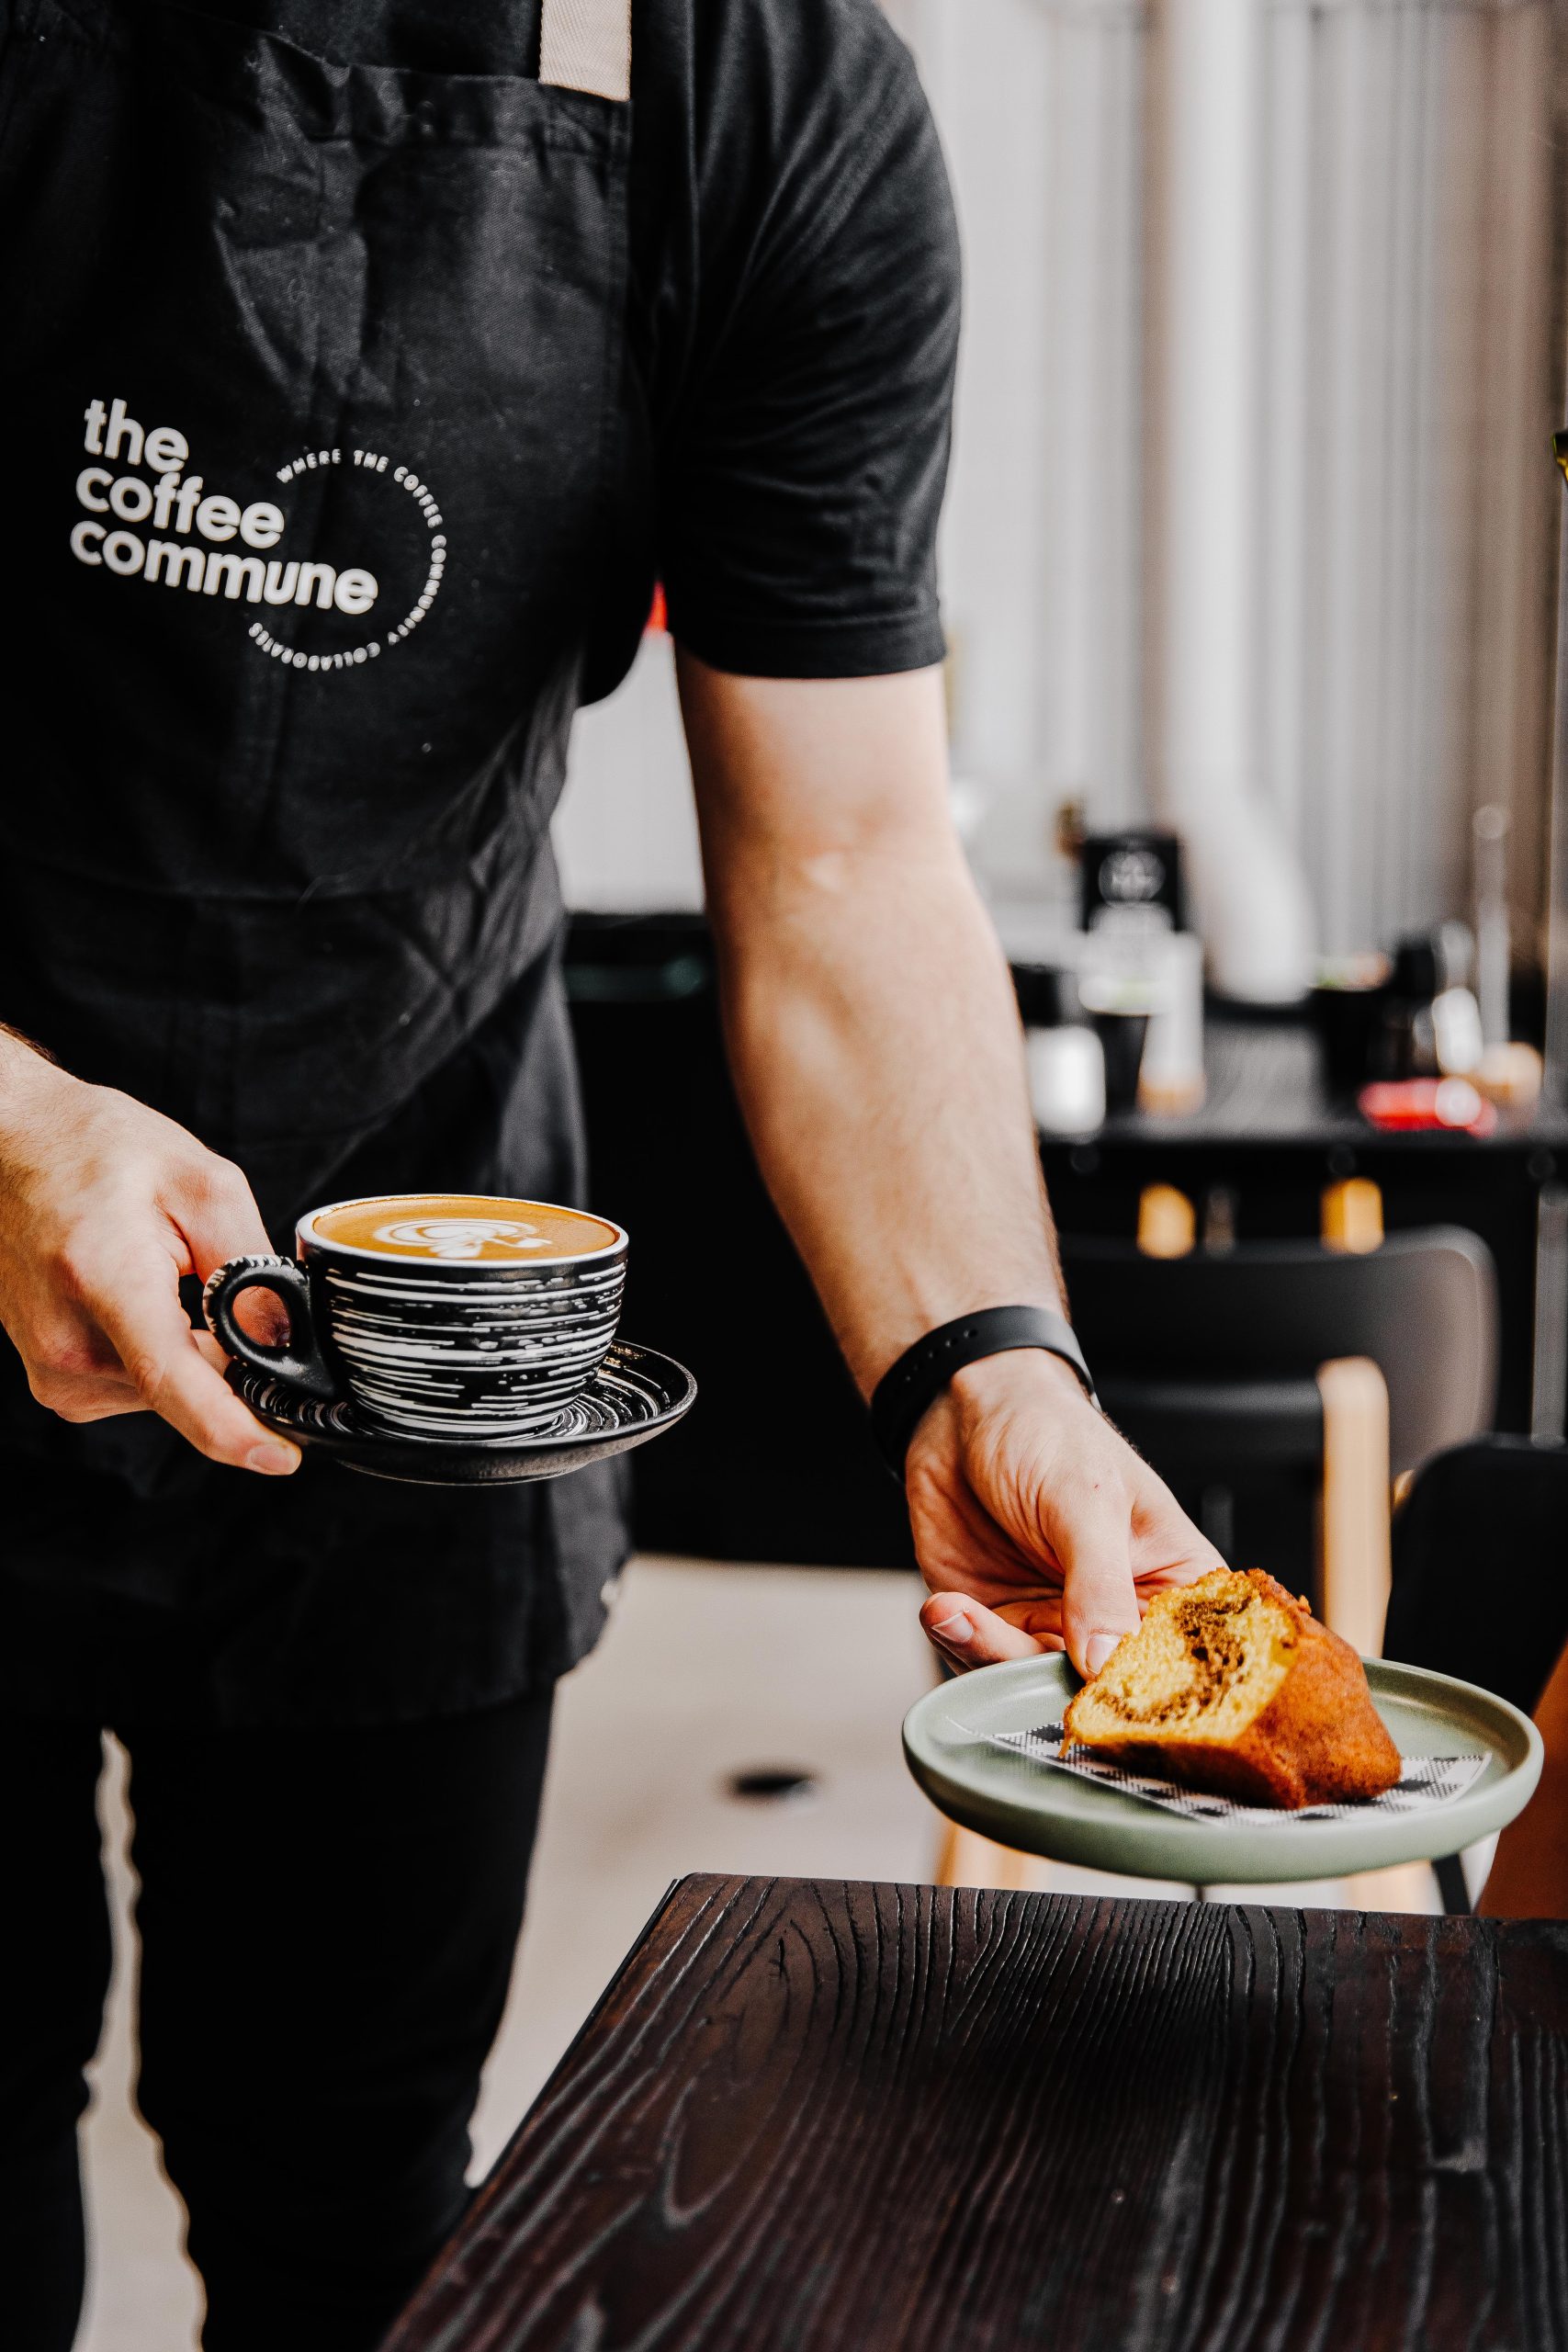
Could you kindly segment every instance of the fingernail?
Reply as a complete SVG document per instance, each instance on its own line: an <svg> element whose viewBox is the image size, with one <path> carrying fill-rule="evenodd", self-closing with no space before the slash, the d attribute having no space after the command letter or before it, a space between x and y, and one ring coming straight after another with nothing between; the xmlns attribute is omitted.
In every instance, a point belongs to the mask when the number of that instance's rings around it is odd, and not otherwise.
<svg viewBox="0 0 1568 2352"><path fill-rule="evenodd" d="M975 1637L975 1626L964 1611L960 1611L942 1622L931 1622L928 1626L929 1633L946 1647L961 1648L969 1645Z"/></svg>
<svg viewBox="0 0 1568 2352"><path fill-rule="evenodd" d="M296 1449L274 1443L263 1443L253 1448L246 1457L246 1467L258 1473L276 1476L291 1474L298 1465L301 1456Z"/></svg>
<svg viewBox="0 0 1568 2352"><path fill-rule="evenodd" d="M1085 1657L1089 1676L1097 1675L1118 1646L1122 1636L1117 1634L1101 1631L1091 1634L1086 1643Z"/></svg>

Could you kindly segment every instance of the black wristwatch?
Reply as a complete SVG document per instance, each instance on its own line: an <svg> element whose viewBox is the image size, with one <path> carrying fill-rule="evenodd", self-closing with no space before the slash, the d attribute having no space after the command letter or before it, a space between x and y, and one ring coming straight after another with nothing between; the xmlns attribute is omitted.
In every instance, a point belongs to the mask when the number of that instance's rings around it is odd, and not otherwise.
<svg viewBox="0 0 1568 2352"><path fill-rule="evenodd" d="M1091 1402L1098 1405L1091 1375L1072 1329L1062 1315L1035 1306L1013 1306L981 1310L938 1327L905 1351L880 1380L870 1400L871 1418L879 1446L893 1475L902 1481L908 1445L919 1419L953 1375L964 1366L990 1355L1022 1349L1039 1348L1064 1359L1078 1375Z"/></svg>

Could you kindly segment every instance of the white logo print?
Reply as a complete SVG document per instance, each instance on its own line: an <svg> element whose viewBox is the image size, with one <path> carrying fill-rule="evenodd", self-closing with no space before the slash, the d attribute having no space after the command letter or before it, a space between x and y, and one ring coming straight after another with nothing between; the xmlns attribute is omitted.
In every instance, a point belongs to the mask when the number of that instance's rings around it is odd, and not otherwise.
<svg viewBox="0 0 1568 2352"><path fill-rule="evenodd" d="M493 1244L519 1251L548 1248L548 1238L533 1226L518 1220L434 1218L393 1223L376 1229L375 1238L398 1250L425 1253L446 1261L477 1259L487 1245Z"/></svg>
<svg viewBox="0 0 1568 2352"><path fill-rule="evenodd" d="M87 514L71 528L70 548L79 563L129 579L255 605L320 611L354 618L369 614L381 594L381 581L366 567L268 556L285 537L289 516L273 500L243 501L209 490L201 474L186 472L190 448L185 434L171 425L143 427L117 396L108 406L95 397L85 410L84 450L108 462L85 465L75 480L77 503ZM442 514L432 490L413 470L372 449L332 447L308 452L276 468L276 478L285 487L299 476L342 467L364 479L386 475L389 486L407 494L427 536L422 588L406 614L382 633L334 650L310 652L280 637L256 618L246 633L258 650L287 666L320 673L361 665L408 637L434 605L444 578L447 547Z"/></svg>

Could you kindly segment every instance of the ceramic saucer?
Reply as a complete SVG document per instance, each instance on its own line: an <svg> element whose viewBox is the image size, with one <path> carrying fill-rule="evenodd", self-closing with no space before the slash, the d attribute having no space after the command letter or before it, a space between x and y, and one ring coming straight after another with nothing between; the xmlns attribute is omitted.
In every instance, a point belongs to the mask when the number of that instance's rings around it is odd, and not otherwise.
<svg viewBox="0 0 1568 2352"><path fill-rule="evenodd" d="M228 1382L259 1419L297 1442L331 1455L351 1470L392 1480L432 1485L480 1486L553 1477L632 1450L673 1426L688 1410L697 1392L694 1377L671 1358L632 1342L617 1340L586 1386L547 1426L523 1440L474 1442L392 1439L364 1430L348 1403L322 1403L272 1376L233 1362L227 1369Z"/></svg>

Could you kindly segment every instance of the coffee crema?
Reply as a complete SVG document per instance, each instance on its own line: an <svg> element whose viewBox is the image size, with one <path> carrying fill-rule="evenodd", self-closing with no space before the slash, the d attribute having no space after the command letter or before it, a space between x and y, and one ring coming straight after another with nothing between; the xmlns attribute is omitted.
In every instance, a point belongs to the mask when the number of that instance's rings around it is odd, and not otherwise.
<svg viewBox="0 0 1568 2352"><path fill-rule="evenodd" d="M609 1221L562 1205L489 1196L452 1195L405 1195L353 1202L315 1214L307 1222L307 1238L373 1254L408 1261L456 1264L478 1262L517 1265L573 1259L609 1249L622 1238Z"/></svg>

